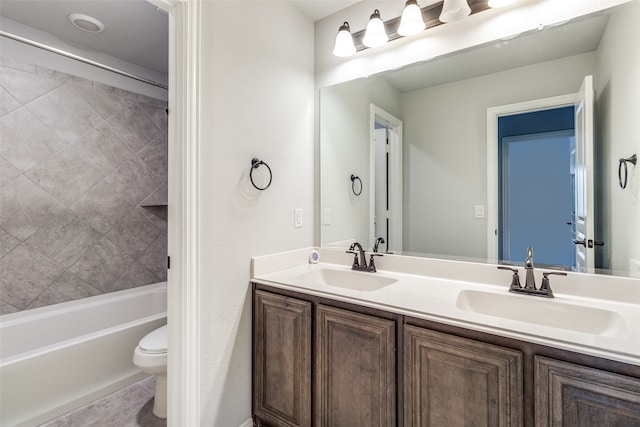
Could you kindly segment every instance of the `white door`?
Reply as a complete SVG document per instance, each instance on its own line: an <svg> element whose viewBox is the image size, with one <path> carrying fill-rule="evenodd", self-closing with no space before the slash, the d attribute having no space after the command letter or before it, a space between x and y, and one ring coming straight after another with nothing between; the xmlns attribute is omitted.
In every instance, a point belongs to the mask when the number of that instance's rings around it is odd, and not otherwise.
<svg viewBox="0 0 640 427"><path fill-rule="evenodd" d="M374 132L375 168L375 200L374 223L375 234L373 240L382 237L385 241L389 241L388 228L389 217L388 200L388 158L387 127L377 127ZM386 252L386 244L382 244L379 249Z"/></svg>
<svg viewBox="0 0 640 427"><path fill-rule="evenodd" d="M576 254L576 271L583 272L594 272L593 244L594 240L594 190L593 175L594 113L593 109L594 96L592 76L586 76L580 89L575 105L575 141L576 145L575 168L575 206L574 213L575 235L574 239Z"/></svg>
<svg viewBox="0 0 640 427"><path fill-rule="evenodd" d="M379 236L385 239L385 244L379 246L379 251L398 253L402 250L402 199L402 121L373 104L370 104L370 135L371 147L370 151L371 189L370 211L372 212L370 226L371 246Z"/></svg>
<svg viewBox="0 0 640 427"><path fill-rule="evenodd" d="M402 188L402 152L401 139L398 128L393 129L388 129L388 161L389 171L388 182L389 224L389 239L387 243L387 250L390 252L399 253L402 249L402 241L403 229L402 225L403 213L402 207L403 203Z"/></svg>

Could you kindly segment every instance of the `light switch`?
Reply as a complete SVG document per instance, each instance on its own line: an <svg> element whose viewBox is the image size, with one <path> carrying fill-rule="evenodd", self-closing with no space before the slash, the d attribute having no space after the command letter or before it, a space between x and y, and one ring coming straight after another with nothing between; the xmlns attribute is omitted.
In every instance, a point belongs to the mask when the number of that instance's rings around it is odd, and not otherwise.
<svg viewBox="0 0 640 427"><path fill-rule="evenodd" d="M477 219L481 219L485 218L484 205L476 205L475 208L475 218Z"/></svg>
<svg viewBox="0 0 640 427"><path fill-rule="evenodd" d="M294 209L294 227L297 228L301 228L302 226L302 210L301 208L298 208Z"/></svg>

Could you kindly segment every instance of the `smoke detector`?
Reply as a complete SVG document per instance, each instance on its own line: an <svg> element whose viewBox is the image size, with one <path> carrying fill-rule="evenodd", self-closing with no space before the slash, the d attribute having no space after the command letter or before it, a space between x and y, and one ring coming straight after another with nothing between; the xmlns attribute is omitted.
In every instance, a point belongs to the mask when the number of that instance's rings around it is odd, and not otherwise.
<svg viewBox="0 0 640 427"><path fill-rule="evenodd" d="M97 19L87 15L75 13L68 16L69 21L77 28L86 32L93 33L99 33L105 30L105 26L102 22Z"/></svg>

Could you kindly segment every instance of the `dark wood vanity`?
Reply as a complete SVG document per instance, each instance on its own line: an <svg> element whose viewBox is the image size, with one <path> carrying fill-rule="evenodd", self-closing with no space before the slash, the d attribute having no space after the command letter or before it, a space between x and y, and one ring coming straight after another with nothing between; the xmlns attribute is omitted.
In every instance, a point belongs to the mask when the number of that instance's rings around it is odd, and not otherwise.
<svg viewBox="0 0 640 427"><path fill-rule="evenodd" d="M389 426L584 426L640 426L640 366L632 365L380 310L270 286L253 283L253 419L256 426L324 426L328 427Z"/></svg>

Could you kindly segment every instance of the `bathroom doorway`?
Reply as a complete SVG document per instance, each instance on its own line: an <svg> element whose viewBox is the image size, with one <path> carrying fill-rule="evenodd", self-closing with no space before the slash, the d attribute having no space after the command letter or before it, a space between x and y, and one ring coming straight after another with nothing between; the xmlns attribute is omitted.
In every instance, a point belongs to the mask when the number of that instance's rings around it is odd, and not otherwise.
<svg viewBox="0 0 640 427"><path fill-rule="evenodd" d="M574 106L544 110L505 116L498 118L499 188L499 259L505 262L517 262L523 259L525 249L529 246L536 248L536 263L565 267L575 267L575 255L572 240L575 231L573 226L574 172L571 159L575 149L574 124Z"/></svg>
<svg viewBox="0 0 640 427"><path fill-rule="evenodd" d="M377 106L371 104L371 180L373 184L371 190L371 245L381 238L385 241L378 246L379 252L400 252L402 248L402 121Z"/></svg>
<svg viewBox="0 0 640 427"><path fill-rule="evenodd" d="M578 92L571 94L501 106L487 109L487 197L489 212L487 219L487 249L488 259L497 262L522 262L525 257L516 255L527 248L516 248L511 238L505 242L504 233L514 234L507 228L507 222L514 219L513 213L507 215L509 193L504 191L513 183L504 181L508 178L508 168L500 166L509 163L504 154L509 152L509 148L534 147L515 144L532 139L548 141L564 139L564 143L558 143L555 148L562 146L565 153L569 149L569 177L557 178L545 186L557 186L556 180L570 183L572 198L571 215L563 214L559 218L565 217L564 225L571 230L567 238L566 228L561 234L573 247L570 260L546 257L554 251L545 247L543 242L537 244L545 251L537 251L536 260L541 263L582 272L594 271L593 247L603 243L594 240L594 181L593 159L594 121L593 104L594 96L592 76L586 76ZM534 166L523 178L529 181L532 177L547 173L551 161L548 156L561 156L566 171L566 155L548 152L546 158L533 158L539 155L530 152L523 155L525 163L519 168ZM524 197L519 203L522 209L532 211L541 207L547 208L549 192L540 193L529 190L530 197ZM520 130L510 135L509 126L504 127L504 123L509 123L514 116L512 125L528 117L537 120L526 120ZM528 137L508 140L508 136L545 134L545 138ZM532 227L531 222L525 221L524 228ZM561 225L562 219L556 221ZM503 128L499 128L502 120ZM522 190L519 194L527 194Z"/></svg>

